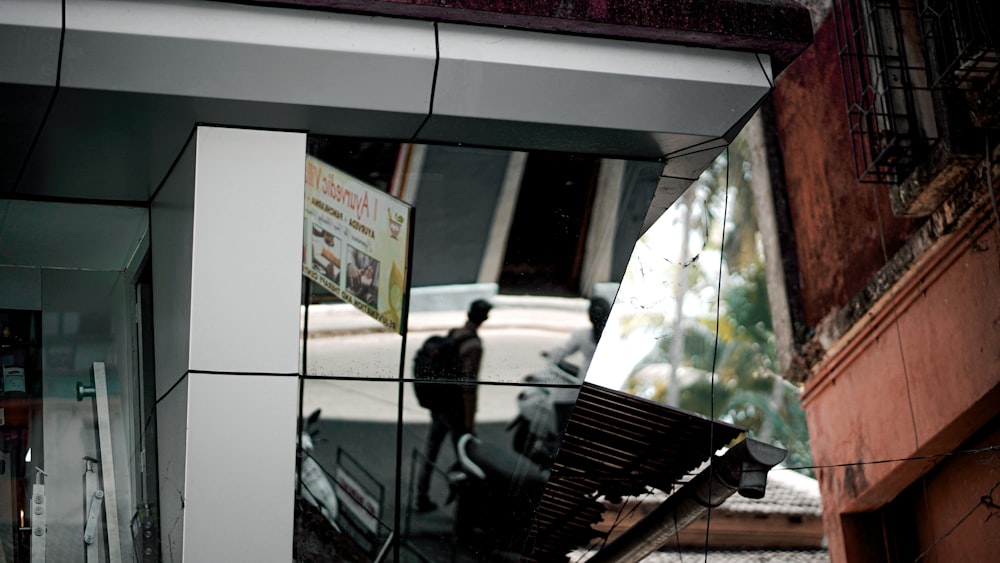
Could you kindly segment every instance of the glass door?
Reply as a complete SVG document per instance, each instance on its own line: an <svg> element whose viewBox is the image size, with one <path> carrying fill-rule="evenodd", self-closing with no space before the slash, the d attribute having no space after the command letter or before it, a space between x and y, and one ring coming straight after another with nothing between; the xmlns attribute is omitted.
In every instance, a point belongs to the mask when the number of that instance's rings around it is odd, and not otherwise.
<svg viewBox="0 0 1000 563"><path fill-rule="evenodd" d="M2 560L8 562L26 562L30 560L33 524L44 525L44 513L32 517L34 506L44 507L42 503L32 503L33 484L44 485L44 477L33 469L41 466L42 444L41 427L41 316L40 311L0 310L0 364L2 368L0 379L0 547Z"/></svg>

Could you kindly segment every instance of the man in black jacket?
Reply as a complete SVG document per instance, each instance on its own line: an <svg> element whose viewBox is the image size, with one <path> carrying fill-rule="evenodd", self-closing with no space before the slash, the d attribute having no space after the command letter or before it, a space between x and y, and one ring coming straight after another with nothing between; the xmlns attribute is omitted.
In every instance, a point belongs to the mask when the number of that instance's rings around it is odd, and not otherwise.
<svg viewBox="0 0 1000 563"><path fill-rule="evenodd" d="M462 386L461 400L454 403L449 407L431 410L431 423L425 444L424 457L417 479L417 499L415 509L418 513L433 511L438 507L429 497L431 474L441 446L446 435L450 433L453 447L464 433L474 433L477 396L477 382L483 352L482 343L477 333L477 329L487 318L492 306L487 300L478 299L471 303L467 315L467 322L461 327L451 331L448 335L458 341L459 371L459 379L471 382Z"/></svg>

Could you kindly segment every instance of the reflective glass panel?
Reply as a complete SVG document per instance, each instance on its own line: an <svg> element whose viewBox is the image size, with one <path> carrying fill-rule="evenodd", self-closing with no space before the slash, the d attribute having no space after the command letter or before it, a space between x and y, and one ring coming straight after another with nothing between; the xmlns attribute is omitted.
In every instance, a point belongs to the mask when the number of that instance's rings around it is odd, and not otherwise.
<svg viewBox="0 0 1000 563"><path fill-rule="evenodd" d="M149 411L140 391L149 381L140 381L135 360L138 327L128 305L134 294L121 272L110 272L41 268L40 273L40 310L12 308L0 310L0 363L2 367L0 393L0 504L0 562L98 560L99 554L135 559L135 554L146 554L155 561L159 556L155 469L142 470L146 460L155 465L155 442L145 430L141 413ZM154 532L147 542L140 534L146 524Z"/></svg>
<svg viewBox="0 0 1000 563"><path fill-rule="evenodd" d="M758 218L748 142L742 134L637 242L588 381L746 427L748 436L789 449L788 466L812 466L805 415L798 398L802 388L781 378L765 273L766 258Z"/></svg>
<svg viewBox="0 0 1000 563"><path fill-rule="evenodd" d="M310 279L303 370L306 375L379 378L412 377L416 352L429 336L465 326L477 299L493 306L476 324L486 336L479 371L440 377L518 383L525 374L544 365L540 352L557 346L573 329L589 327L587 298L599 295L612 302L661 175L663 163L610 160L587 155L377 142L310 136L309 156L358 193L384 192L413 207L412 225L391 231L392 238L410 234L411 258L407 274L409 282L406 353L400 364L401 339L380 320L395 317L395 308L374 311L357 303L357 287L343 271L351 261L349 247L364 248L377 260L380 225L371 228L308 202L303 233L304 275ZM366 285L382 289L393 286L392 268L371 269L373 280ZM588 362L589 357L576 356L577 364ZM330 197L318 182L320 197Z"/></svg>
<svg viewBox="0 0 1000 563"><path fill-rule="evenodd" d="M330 211L348 200L327 201L329 210L307 198L303 232L304 279L302 367L304 376L303 418L322 408L317 421L307 425L303 470L316 461L337 499L362 498L378 508L367 516L367 537L342 528L324 541L329 546L349 537L363 562L377 556L376 545L393 530L400 541L386 556L418 561L483 560L497 554L514 554L526 538L530 517L558 448L561 430L593 353L664 165L660 163L607 160L585 155L375 142L310 136L309 152L320 175L305 174L315 199L340 197L348 189L323 192L323 184L348 186L363 209L365 193L381 201L383 191L413 207L412 224L392 230ZM375 299L361 299L361 287L386 288L397 282L378 256L382 227L389 237L411 236L406 327L401 336L384 322L395 310L372 310ZM460 467L456 441L468 432L465 447L491 476L469 480L478 470ZM357 260L350 255L349 248L362 249L381 266L367 271L355 263L355 279L344 273ZM302 555L314 544L302 527L307 510L301 510L296 545ZM340 482L334 469L351 466L354 480ZM331 526L350 516L340 501ZM591 314L592 296L605 299L596 316ZM397 473L400 484L398 513L394 490ZM309 429L323 429L310 444ZM370 270L371 282L360 274Z"/></svg>
<svg viewBox="0 0 1000 563"><path fill-rule="evenodd" d="M457 437L450 430L457 424L448 415L423 409L407 396L403 433L404 464L403 545L404 560L448 561L475 561L500 560L520 554L529 533L534 511L539 501L559 446L560 428L568 415L576 393L573 388L479 383L473 390L478 406L472 431ZM436 383L447 387L451 383Z"/></svg>
<svg viewBox="0 0 1000 563"><path fill-rule="evenodd" d="M394 527L396 486L398 398L399 386L398 382L321 379L305 379L303 383L303 424L300 439L295 538L296 561L342 561L361 562L374 561L382 551Z"/></svg>

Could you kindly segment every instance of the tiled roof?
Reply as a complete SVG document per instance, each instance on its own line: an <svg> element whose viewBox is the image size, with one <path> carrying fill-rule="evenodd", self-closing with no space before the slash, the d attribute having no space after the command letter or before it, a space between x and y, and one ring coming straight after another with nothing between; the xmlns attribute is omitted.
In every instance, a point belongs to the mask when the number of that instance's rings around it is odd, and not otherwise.
<svg viewBox="0 0 1000 563"><path fill-rule="evenodd" d="M779 465L769 471L765 496L761 499L749 499L735 493L731 496L715 511L745 514L762 515L811 516L822 517L822 506L818 482L812 478L792 470L786 469ZM647 508L636 511L642 515L652 509L648 506L657 506L668 497L665 493L657 491L652 494L641 496L639 502ZM707 464L698 468L693 474L706 470Z"/></svg>

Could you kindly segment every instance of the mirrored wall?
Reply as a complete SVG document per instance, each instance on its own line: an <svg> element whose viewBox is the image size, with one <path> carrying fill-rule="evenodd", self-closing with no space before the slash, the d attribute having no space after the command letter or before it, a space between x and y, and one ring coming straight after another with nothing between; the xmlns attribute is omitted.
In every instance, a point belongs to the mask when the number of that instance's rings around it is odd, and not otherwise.
<svg viewBox="0 0 1000 563"><path fill-rule="evenodd" d="M809 465L808 437L796 389L778 374L747 145L742 136L648 229L641 228L663 165L565 154L509 152L475 148L397 145L313 138L310 153L415 206L412 283L405 336L396 333L303 278L303 417L322 408L318 420L329 440L316 443L336 498L379 498L370 517L378 521L379 538L399 537L399 548L380 552L375 542L357 540L369 548L356 560L453 561L515 560L529 539L533 511L558 451L562 426L571 413L582 365L587 381L746 427L751 436L789 448L793 462ZM426 384L415 369L429 337L475 329L480 342L473 384L466 372ZM424 393L462 403L475 414L464 418L443 416L422 397ZM369 484L358 494L356 480L337 480L338 457L347 451ZM610 313L600 308L596 297L615 305Z"/></svg>
<svg viewBox="0 0 1000 563"><path fill-rule="evenodd" d="M662 163L623 161L560 153L527 153L478 148L381 143L310 137L309 155L413 206L411 285L405 334L397 333L304 275L302 323L302 436L296 546L296 561L480 561L521 552L580 382L596 346L590 299L597 296L607 304L596 313L603 327L662 171ZM415 364L427 339L456 330L477 337L459 343L462 367L423 385L418 399ZM321 256L309 262L325 275L346 275L331 266L350 263L345 236L325 236L307 229L304 256ZM462 405L462 415L424 400L425 394Z"/></svg>
<svg viewBox="0 0 1000 563"><path fill-rule="evenodd" d="M145 209L127 206L3 200L0 204L0 237L4 241L0 271L0 541L0 562L107 560L116 555L120 561L159 561L159 538L156 422L153 415L152 372L142 362L151 360L152 346L149 340L149 273L143 269L148 218Z"/></svg>

